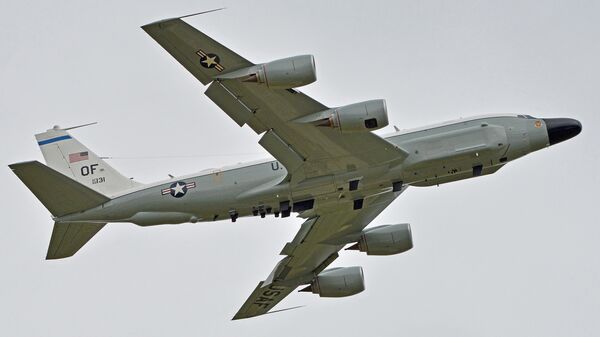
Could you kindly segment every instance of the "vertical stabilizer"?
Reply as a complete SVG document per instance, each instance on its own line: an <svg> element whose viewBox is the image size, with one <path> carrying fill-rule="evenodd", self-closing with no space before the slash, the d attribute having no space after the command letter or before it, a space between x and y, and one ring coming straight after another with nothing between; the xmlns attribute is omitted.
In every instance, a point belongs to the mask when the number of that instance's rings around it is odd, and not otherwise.
<svg viewBox="0 0 600 337"><path fill-rule="evenodd" d="M110 196L138 185L140 184L126 177L121 174L90 150L73 137L65 130L58 127L55 127L42 133L35 135L36 139L48 166L88 187L105 195Z"/></svg>

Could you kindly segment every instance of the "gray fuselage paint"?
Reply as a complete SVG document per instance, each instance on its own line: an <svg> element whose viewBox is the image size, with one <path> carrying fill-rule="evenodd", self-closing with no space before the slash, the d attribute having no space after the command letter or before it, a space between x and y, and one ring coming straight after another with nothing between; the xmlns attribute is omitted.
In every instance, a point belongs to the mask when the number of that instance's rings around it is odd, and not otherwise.
<svg viewBox="0 0 600 337"><path fill-rule="evenodd" d="M279 162L271 159L219 169L208 170L130 189L116 196L105 204L85 211L55 219L60 222L132 222L142 226L228 219L233 211L240 217L251 215L260 209L279 213L280 203L286 201L294 202L311 199L315 200L315 208L346 207L351 211L353 200L367 198L372 195L390 192L394 182L401 181L408 186L431 186L473 177L474 167L481 166L479 176L494 173L508 162L549 145L547 131L543 120L520 115L502 115L460 120L414 130L400 131L383 137L389 142L407 151L409 155L401 164L391 167L384 165L357 171L339 172L326 176L316 177L292 186L286 181L287 171ZM348 182L360 178L359 189L349 190ZM185 190L182 184L177 191L169 189L178 182L187 184Z"/></svg>

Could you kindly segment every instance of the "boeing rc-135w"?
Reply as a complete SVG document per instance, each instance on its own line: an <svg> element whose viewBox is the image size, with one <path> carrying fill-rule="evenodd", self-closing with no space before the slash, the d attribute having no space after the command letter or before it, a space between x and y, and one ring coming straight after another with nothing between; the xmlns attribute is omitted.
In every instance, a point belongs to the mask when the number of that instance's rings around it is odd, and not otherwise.
<svg viewBox="0 0 600 337"><path fill-rule="evenodd" d="M247 125L260 135L259 143L275 158L267 160L202 172L149 184L141 184L123 176L64 130L57 127L35 135L47 165L34 161L11 164L11 168L52 214L54 226L46 259L57 259L72 256L107 223L128 222L143 226L192 222L209 222L248 216L287 217L294 213L304 220L294 238L285 244L280 253L283 257L264 281L260 282L233 318L238 319L265 314L296 288L325 297L351 296L365 290L362 267L327 268L344 248L362 251L369 255L389 255L402 253L413 247L409 223L365 227L410 186L431 186L494 173L509 162L532 152L574 137L582 130L578 120L563 118L542 119L526 115L501 115L474 117L408 131L400 131L381 137L371 132L389 125L385 100L379 99L330 108L294 89L316 81L315 63L312 55L297 56L255 65L178 18L148 24L142 28L207 88L205 94L240 126Z"/></svg>

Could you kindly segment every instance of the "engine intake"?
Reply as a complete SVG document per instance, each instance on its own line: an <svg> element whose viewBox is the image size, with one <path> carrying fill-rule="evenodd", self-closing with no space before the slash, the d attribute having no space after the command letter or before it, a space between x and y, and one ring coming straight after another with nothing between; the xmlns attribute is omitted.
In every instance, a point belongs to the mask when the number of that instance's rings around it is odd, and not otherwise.
<svg viewBox="0 0 600 337"><path fill-rule="evenodd" d="M357 250L368 253L366 255L392 255L401 253L410 250L413 246L410 224L397 224L395 225L384 225L364 230L358 242L354 245L346 249L349 250Z"/></svg>
<svg viewBox="0 0 600 337"><path fill-rule="evenodd" d="M361 267L355 266L356 267L334 268L328 269L322 272L313 280L309 286L299 291L310 292L317 294L321 297L342 297L351 296L361 292L365 289L363 272Z"/></svg>

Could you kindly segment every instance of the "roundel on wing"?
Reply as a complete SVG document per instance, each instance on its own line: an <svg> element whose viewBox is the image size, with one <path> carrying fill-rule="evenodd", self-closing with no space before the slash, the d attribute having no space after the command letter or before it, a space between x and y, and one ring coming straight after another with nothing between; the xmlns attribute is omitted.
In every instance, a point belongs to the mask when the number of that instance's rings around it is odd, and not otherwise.
<svg viewBox="0 0 600 337"><path fill-rule="evenodd" d="M213 68L220 64L220 59L218 55L212 53L208 53L200 57L200 65L206 68Z"/></svg>
<svg viewBox="0 0 600 337"><path fill-rule="evenodd" d="M219 72L221 72L226 68L220 63L221 61L220 57L216 54L212 53L208 53L200 49L196 51L196 55L200 57L199 62L200 65L205 68L210 69L214 69L218 71Z"/></svg>

